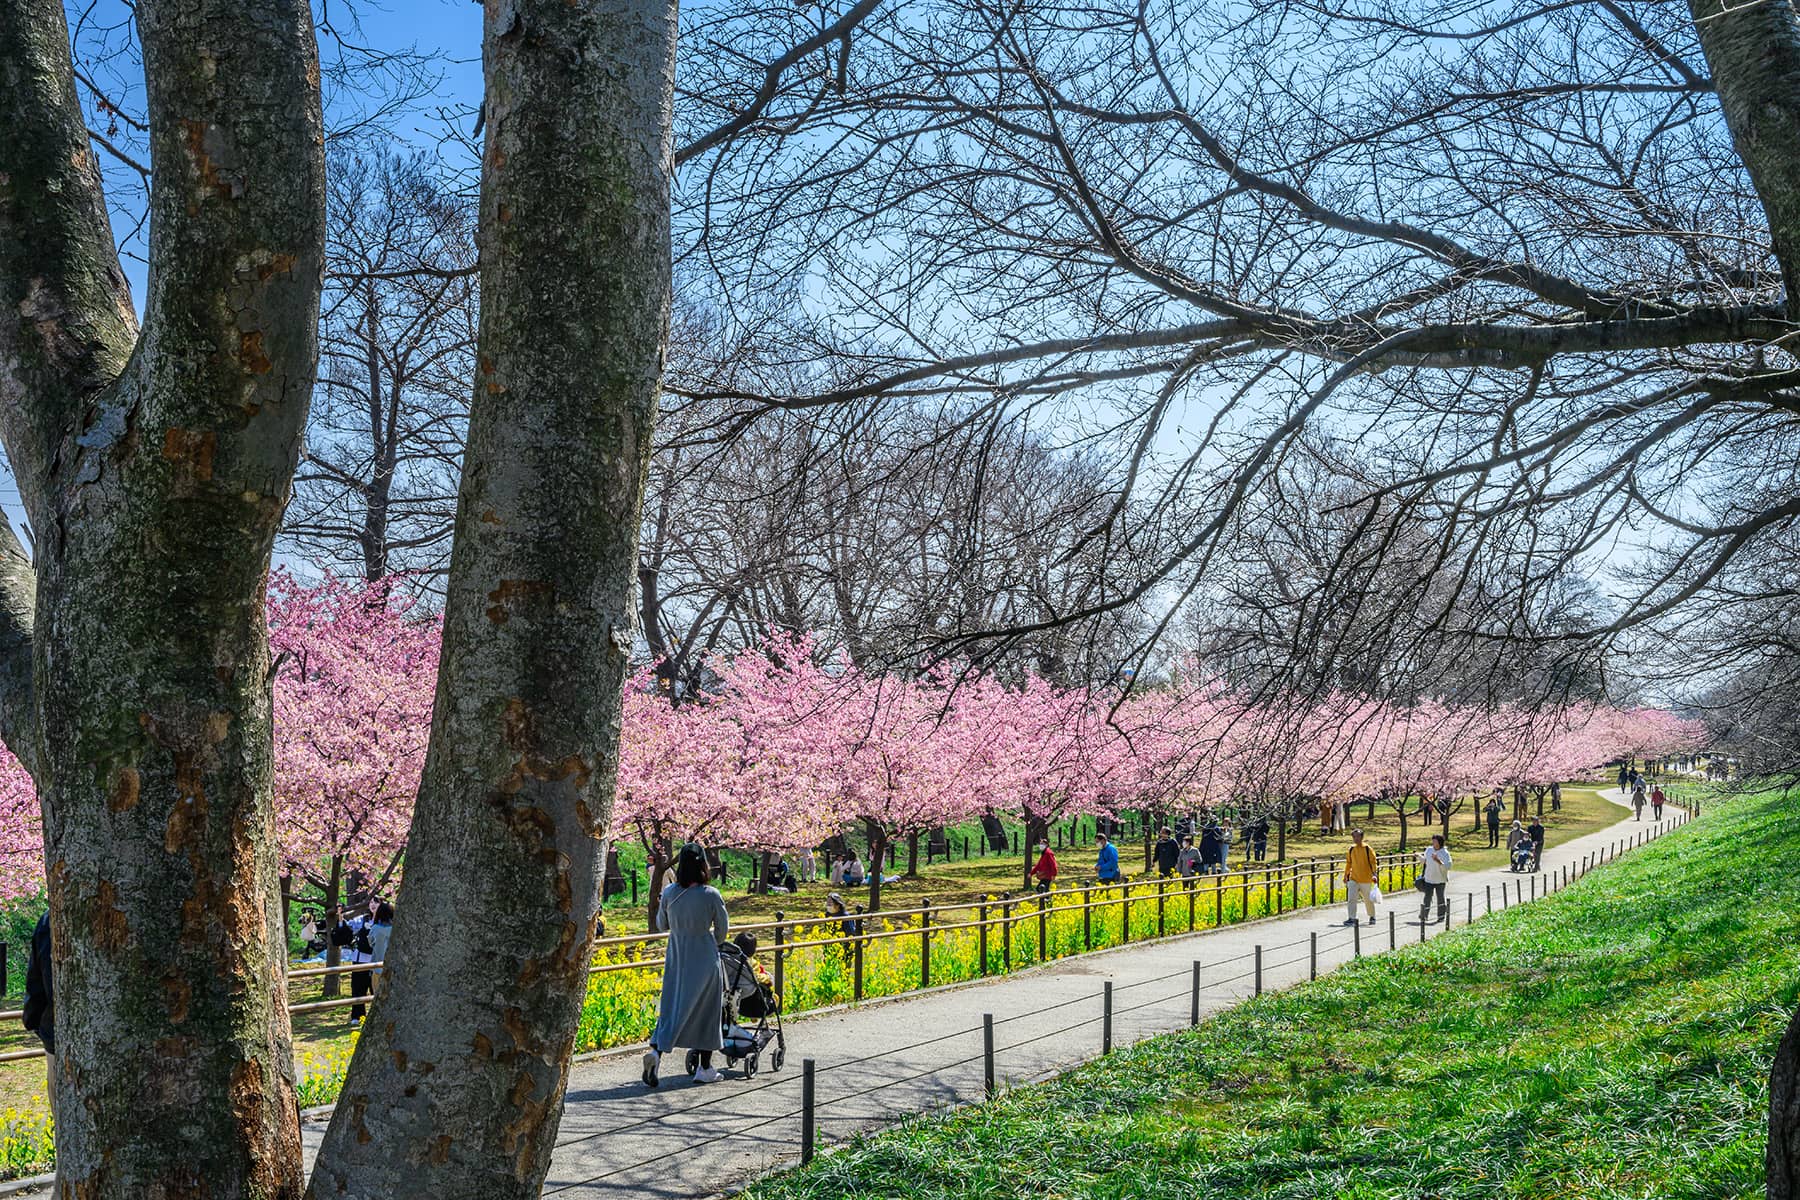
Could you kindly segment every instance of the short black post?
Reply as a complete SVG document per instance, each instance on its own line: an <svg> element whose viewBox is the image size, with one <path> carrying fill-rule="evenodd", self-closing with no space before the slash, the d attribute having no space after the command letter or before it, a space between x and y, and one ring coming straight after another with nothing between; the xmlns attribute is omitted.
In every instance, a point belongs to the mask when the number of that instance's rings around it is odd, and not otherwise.
<svg viewBox="0 0 1800 1200"><path fill-rule="evenodd" d="M1427 917L1422 917L1419 923L1419 938L1421 945L1426 941L1427 933ZM1427 899L1429 903L1429 897Z"/></svg>
<svg viewBox="0 0 1800 1200"><path fill-rule="evenodd" d="M1360 936L1361 925L1360 918L1353 927L1353 933L1354 955L1357 959L1361 957L1361 934Z"/></svg>
<svg viewBox="0 0 1800 1200"><path fill-rule="evenodd" d="M773 989L777 998L784 998L784 927L781 923L786 919L783 911L777 910L774 915L777 922L774 935L775 946L774 950Z"/></svg>
<svg viewBox="0 0 1800 1200"><path fill-rule="evenodd" d="M978 905L978 945L979 973L983 976L988 975L988 904L984 901Z"/></svg>
<svg viewBox="0 0 1800 1200"><path fill-rule="evenodd" d="M1109 1055L1112 1050L1112 1040L1113 1028L1112 1024L1113 1008L1113 984L1110 980L1104 983L1103 1000L1103 1055Z"/></svg>
<svg viewBox="0 0 1800 1200"><path fill-rule="evenodd" d="M1318 933L1314 930L1310 935L1309 958L1309 978L1315 980L1318 976L1317 961Z"/></svg>
<svg viewBox="0 0 1800 1200"><path fill-rule="evenodd" d="M1465 921L1465 925L1469 925L1473 923L1474 912L1473 909L1473 897L1471 893L1466 896L1467 902L1467 912Z"/></svg>
<svg viewBox="0 0 1800 1200"><path fill-rule="evenodd" d="M1254 995L1261 996L1263 988L1263 947L1259 944L1254 947Z"/></svg>
<svg viewBox="0 0 1800 1200"><path fill-rule="evenodd" d="M854 938L853 955L853 1000L859 1002L863 999L864 965L864 946L862 937L860 933Z"/></svg>
<svg viewBox="0 0 1800 1200"><path fill-rule="evenodd" d="M1397 949L1397 915L1390 907L1389 920L1390 950Z"/></svg>
<svg viewBox="0 0 1800 1200"><path fill-rule="evenodd" d="M1092 928L1092 885L1083 887L1082 897L1084 950L1089 950L1093 949Z"/></svg>
<svg viewBox="0 0 1800 1200"><path fill-rule="evenodd" d="M930 988L930 958L931 944L930 940L931 920L930 901L929 897L921 902L920 921L920 953L921 989Z"/></svg>
<svg viewBox="0 0 1800 1200"><path fill-rule="evenodd" d="M1200 1017L1201 962L1197 960L1192 963L1191 986L1190 1025L1197 1027Z"/></svg>
<svg viewBox="0 0 1800 1200"><path fill-rule="evenodd" d="M989 1100L995 1095L996 1085L993 1014L983 1014L984 1093Z"/></svg>
<svg viewBox="0 0 1800 1200"><path fill-rule="evenodd" d="M1491 885L1486 885L1486 913L1491 914L1493 910L1492 903L1492 889Z"/></svg>
<svg viewBox="0 0 1800 1200"><path fill-rule="evenodd" d="M801 1158L802 1164L810 1163L814 1155L816 1127L815 1118L815 1060L806 1057L802 1064L802 1143Z"/></svg>

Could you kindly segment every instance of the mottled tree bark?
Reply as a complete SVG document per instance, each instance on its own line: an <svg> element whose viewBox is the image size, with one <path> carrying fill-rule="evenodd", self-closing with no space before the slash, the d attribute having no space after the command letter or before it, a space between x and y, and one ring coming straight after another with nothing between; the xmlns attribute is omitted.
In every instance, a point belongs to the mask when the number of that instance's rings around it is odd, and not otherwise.
<svg viewBox="0 0 1800 1200"><path fill-rule="evenodd" d="M1766 1156L1766 1200L1800 1200L1800 1013L1795 1013L1777 1049L1771 1072L1769 1134Z"/></svg>
<svg viewBox="0 0 1800 1200"><path fill-rule="evenodd" d="M1749 173L1768 220L1771 241L1787 286L1787 303L1789 318L1800 318L1800 144L1800 16L1792 3L1751 0L1689 0L1689 5L1732 141Z"/></svg>
<svg viewBox="0 0 1800 1200"><path fill-rule="evenodd" d="M481 308L477 372L446 602L444 644L432 734L387 964L312 1180L312 1197L496 1199L536 1196L551 1153L587 975L615 774L621 690L630 645L639 517L667 324L670 281L668 191L675 7L665 0L488 0L484 32L486 129L481 208Z"/></svg>
<svg viewBox="0 0 1800 1200"><path fill-rule="evenodd" d="M298 1195L300 1158L283 979L285 943L272 834L270 709L262 596L271 546L289 489L313 378L323 232L323 172L316 50L305 0L141 0L136 9L145 66L153 158L150 289L138 338L74 89L62 6L54 0L0 2L0 107L10 123L0 151L0 422L35 533L34 562L9 561L0 584L12 613L20 575L36 573L28 711L9 685L5 732L33 766L44 806L56 990L59 1190L83 1197Z"/></svg>

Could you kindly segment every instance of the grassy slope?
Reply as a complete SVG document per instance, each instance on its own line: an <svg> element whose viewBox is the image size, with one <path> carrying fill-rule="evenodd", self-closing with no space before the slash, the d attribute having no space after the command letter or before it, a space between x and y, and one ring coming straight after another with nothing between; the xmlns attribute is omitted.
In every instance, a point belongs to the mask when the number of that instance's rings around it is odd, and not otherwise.
<svg viewBox="0 0 1800 1200"><path fill-rule="evenodd" d="M1266 1197L1657 1197L1664 1200L1760 1197L1768 1061L1800 988L1800 798L1765 797L1719 804L1703 820L1606 868L1550 900L1485 920L1470 930L1353 967L1314 984L1246 1004L1190 1033L1157 1039L1045 1085L1012 1091L994 1103L939 1119L915 1120L756 1186L754 1200L873 1195L923 1197L1156 1197L1211 1194Z"/></svg>

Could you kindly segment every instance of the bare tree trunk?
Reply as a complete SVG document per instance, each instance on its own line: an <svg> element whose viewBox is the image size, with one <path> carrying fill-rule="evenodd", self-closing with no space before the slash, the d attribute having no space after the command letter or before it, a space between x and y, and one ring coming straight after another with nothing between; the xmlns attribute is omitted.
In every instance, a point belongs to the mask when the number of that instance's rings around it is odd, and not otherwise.
<svg viewBox="0 0 1800 1200"><path fill-rule="evenodd" d="M1767 1200L1800 1200L1800 1012L1791 1019L1776 1052L1770 1075L1770 1104L1768 1141L1765 1159Z"/></svg>
<svg viewBox="0 0 1800 1200"><path fill-rule="evenodd" d="M327 915L342 903L342 887L343 855L335 854L330 857L330 865L324 899ZM324 976L322 982L322 997L326 999L338 998L341 994L342 977L334 972ZM330 929L326 930L325 966L335 968L341 964L341 948L330 938Z"/></svg>
<svg viewBox="0 0 1800 1200"><path fill-rule="evenodd" d="M1790 319L1800 314L1800 195L1800 159L1793 151L1800 138L1800 16L1791 4L1728 3L1724 0L1689 0L1689 7L1733 143L1749 173L1768 220L1770 238L1787 286L1787 303Z"/></svg>
<svg viewBox="0 0 1800 1200"><path fill-rule="evenodd" d="M317 1162L311 1197L535 1198L549 1162L586 983L616 771L622 683L631 647L638 530L670 304L668 164L676 8L665 0L516 0L488 5L484 32L486 148L482 171L481 303L477 371L446 601L443 653L431 742L409 841L408 865L381 987Z"/></svg>
<svg viewBox="0 0 1800 1200"><path fill-rule="evenodd" d="M888 841L885 828L871 821L869 827L867 878L869 893L868 912L872 914L881 912L881 894L886 852Z"/></svg>
<svg viewBox="0 0 1800 1200"><path fill-rule="evenodd" d="M908 834L907 849L907 868L905 874L908 879L915 879L919 877L919 851L920 835L916 830Z"/></svg>
<svg viewBox="0 0 1800 1200"><path fill-rule="evenodd" d="M9 561L0 588L35 580L35 608L55 619L20 625L32 601L8 598L6 648L30 656L5 666L0 730L34 773L44 808L58 1036L58 1194L99 1199L162 1195L292 1197L301 1189L301 1165L284 983L285 944L272 825L270 696L263 598L270 551L291 483L314 373L324 225L322 139L316 49L306 3L142 0L134 8L143 54L152 160L150 282L139 340L74 82L63 8L56 0L6 0L0 13L0 321L0 431L37 539L32 566Z"/></svg>

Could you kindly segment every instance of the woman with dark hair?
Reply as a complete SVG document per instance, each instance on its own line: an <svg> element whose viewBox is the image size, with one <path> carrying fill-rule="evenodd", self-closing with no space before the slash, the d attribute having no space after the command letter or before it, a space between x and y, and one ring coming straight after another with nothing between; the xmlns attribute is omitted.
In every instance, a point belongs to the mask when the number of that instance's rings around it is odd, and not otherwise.
<svg viewBox="0 0 1800 1200"><path fill-rule="evenodd" d="M708 885L709 872L705 853L697 843L684 844L675 863L675 880L661 894L657 926L668 932L658 1020L643 1060L642 1080L648 1087L657 1087L660 1055L679 1046L699 1051L699 1065L694 1076L695 1083L717 1082L721 1075L712 1065L712 1052L722 1048L722 979L718 946L728 940L729 918L720 892Z"/></svg>

